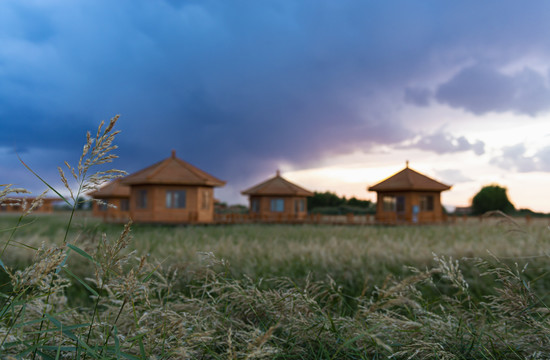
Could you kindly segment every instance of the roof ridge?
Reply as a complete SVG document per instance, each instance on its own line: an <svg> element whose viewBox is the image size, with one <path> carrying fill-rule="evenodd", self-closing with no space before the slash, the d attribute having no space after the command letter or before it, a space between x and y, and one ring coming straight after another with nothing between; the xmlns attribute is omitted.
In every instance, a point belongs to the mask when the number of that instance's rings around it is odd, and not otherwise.
<svg viewBox="0 0 550 360"><path fill-rule="evenodd" d="M295 188L296 186L296 185L292 183L288 180L279 175L278 176L283 182L284 186L290 190L290 191L295 193L297 192Z"/></svg>
<svg viewBox="0 0 550 360"><path fill-rule="evenodd" d="M264 186L266 184L275 179L278 176L275 176L267 179L241 192L242 193L252 192L253 191Z"/></svg>
<svg viewBox="0 0 550 360"><path fill-rule="evenodd" d="M202 170L190 163L182 159L175 157L176 162L184 168L194 174L202 180L206 181L210 180L207 178L211 177L215 177L214 176L209 174L203 170Z"/></svg>
<svg viewBox="0 0 550 360"><path fill-rule="evenodd" d="M287 184L290 187L294 189L296 193L300 192L298 190L309 192L311 192L298 185L293 183L286 179L281 177Z"/></svg>
<svg viewBox="0 0 550 360"><path fill-rule="evenodd" d="M407 166L404 170L406 173L407 180L411 187L414 187L414 182L412 178L412 174L416 172L415 171ZM410 170L408 171L407 172L406 170Z"/></svg>
<svg viewBox="0 0 550 360"><path fill-rule="evenodd" d="M289 195L306 196L310 196L311 192L296 184L295 184L278 174L278 175L269 178L264 181L241 192L241 194L246 195L251 195L263 193L263 194L268 195L271 191L274 194ZM274 188L272 187L279 188L279 190L272 189Z"/></svg>
<svg viewBox="0 0 550 360"><path fill-rule="evenodd" d="M168 162L174 158L169 157L171 158L166 158L158 163L157 162L158 166L145 178L150 179L167 166Z"/></svg>
<svg viewBox="0 0 550 360"><path fill-rule="evenodd" d="M450 190L451 186L447 185L408 167L372 186L367 187L369 191L396 191L413 190L436 191Z"/></svg>
<svg viewBox="0 0 550 360"><path fill-rule="evenodd" d="M135 172L128 175L121 179L131 178L129 177L135 177L135 176L145 172L150 169L153 168L163 162L165 160L160 160L150 165Z"/></svg>
<svg viewBox="0 0 550 360"><path fill-rule="evenodd" d="M171 156L136 172L127 176L125 181L128 185L137 184L167 184L165 183L198 185L207 186L223 186L226 182L187 162L176 157ZM170 175L174 170L176 173Z"/></svg>

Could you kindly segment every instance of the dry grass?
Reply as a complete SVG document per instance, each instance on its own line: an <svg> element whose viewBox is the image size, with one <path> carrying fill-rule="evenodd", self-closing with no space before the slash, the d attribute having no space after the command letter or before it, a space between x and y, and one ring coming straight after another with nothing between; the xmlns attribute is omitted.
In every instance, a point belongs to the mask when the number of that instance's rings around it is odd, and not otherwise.
<svg viewBox="0 0 550 360"><path fill-rule="evenodd" d="M392 227L262 226L177 227L119 226L101 224L74 212L81 191L96 186L101 176L112 177L114 172L87 174L91 167L112 159L114 121L92 141L89 134L78 166L67 166L77 184L68 201L74 208L66 217L42 216L0 217L0 239L4 242L0 265L9 282L0 288L0 349L2 358L39 359L443 359L546 359L550 348L550 322L546 296L548 285L548 229L546 223L520 226L509 221L462 224L454 226ZM0 200L8 198L14 188L2 185ZM59 171L67 186L70 181Z"/></svg>
<svg viewBox="0 0 550 360"><path fill-rule="evenodd" d="M48 314L67 326L89 325L71 330L73 335L88 344L91 350L77 346L71 336L60 340L57 335L41 339L44 350L53 343L64 344L60 353L72 358L78 350L93 358L101 348L112 357L115 350L141 358L278 358L431 358L435 359L510 358L543 358L548 348L548 309L546 305L548 258L548 229L544 221L518 227L496 221L449 226L405 227L228 226L212 227L168 227L134 226L130 233L121 226L101 224L92 219L76 217L75 245L82 253L72 253L68 263L73 274L87 283L95 292L83 290L93 300L78 306L65 294L72 285L64 278L57 279L55 298L61 308L52 307ZM23 229L17 241L51 242L63 233L51 227L41 235L31 227L63 221L56 217L42 216ZM37 329L29 325L10 335L12 343ZM59 262L59 257L39 252L46 260L35 259L35 264ZM13 249L18 253L33 253L27 249ZM42 310L41 297L34 307ZM26 238L29 233L37 237Z"/></svg>

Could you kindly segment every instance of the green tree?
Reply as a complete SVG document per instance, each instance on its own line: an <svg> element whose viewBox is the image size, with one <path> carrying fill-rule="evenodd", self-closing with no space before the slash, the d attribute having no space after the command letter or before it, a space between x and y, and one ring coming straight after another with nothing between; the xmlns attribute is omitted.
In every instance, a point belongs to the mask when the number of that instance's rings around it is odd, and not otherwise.
<svg viewBox="0 0 550 360"><path fill-rule="evenodd" d="M319 207L337 207L346 203L345 198L341 198L334 193L327 191L325 192L314 192L313 196L308 198L307 205L309 211L312 209Z"/></svg>
<svg viewBox="0 0 550 360"><path fill-rule="evenodd" d="M476 215L480 215L489 211L499 210L505 213L511 213L515 210L514 206L510 201L506 193L507 189L498 185L489 185L483 187L474 197L472 201L472 214Z"/></svg>
<svg viewBox="0 0 550 360"><path fill-rule="evenodd" d="M363 208L371 208L373 204L372 203L370 200L361 200L354 197L353 197L346 201L349 206L351 206Z"/></svg>

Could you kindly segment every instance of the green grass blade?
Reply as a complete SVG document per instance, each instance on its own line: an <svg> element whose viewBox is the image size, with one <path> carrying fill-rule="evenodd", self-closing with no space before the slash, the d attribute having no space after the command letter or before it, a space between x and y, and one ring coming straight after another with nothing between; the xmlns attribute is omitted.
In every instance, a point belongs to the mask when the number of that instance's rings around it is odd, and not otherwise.
<svg viewBox="0 0 550 360"><path fill-rule="evenodd" d="M19 160L23 165L26 168L41 181L50 189L55 193L66 203L70 206L72 206L72 204L61 194L43 179L26 164L21 158L18 154L16 154Z"/></svg>
<svg viewBox="0 0 550 360"><path fill-rule="evenodd" d="M79 282L89 291L94 295L98 297L99 297L99 294L92 288L83 280L75 274L73 273L65 267L61 268L69 275L74 278Z"/></svg>
<svg viewBox="0 0 550 360"><path fill-rule="evenodd" d="M140 336L138 340L139 345L140 353L142 359L146 359L147 358L146 355L143 342L143 336Z"/></svg>
<svg viewBox="0 0 550 360"><path fill-rule="evenodd" d="M78 338L74 333L69 330L64 329L64 328L60 321L48 314L46 314L51 323L59 329L63 335L75 341L85 349L90 355L96 357L94 358L99 358L99 354L95 351L87 344Z"/></svg>
<svg viewBox="0 0 550 360"><path fill-rule="evenodd" d="M65 256L63 260L57 268L55 272L57 274L59 274L61 270L62 269L63 269L68 259L71 250L70 247L67 251Z"/></svg>
<svg viewBox="0 0 550 360"><path fill-rule="evenodd" d="M97 263L96 260L94 260L92 256L87 253L83 250L72 244L67 244L68 247L95 264Z"/></svg>
<svg viewBox="0 0 550 360"><path fill-rule="evenodd" d="M114 338L115 344L115 350L116 358L119 359L120 359L121 354L120 353L120 345L118 335L118 331L116 325L113 325Z"/></svg>

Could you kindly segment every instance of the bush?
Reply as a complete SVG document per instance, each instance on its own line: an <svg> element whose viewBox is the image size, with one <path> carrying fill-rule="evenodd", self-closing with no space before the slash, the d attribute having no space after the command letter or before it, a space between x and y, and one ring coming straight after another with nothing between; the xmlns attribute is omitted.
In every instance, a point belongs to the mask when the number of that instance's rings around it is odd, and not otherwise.
<svg viewBox="0 0 550 360"><path fill-rule="evenodd" d="M508 198L505 188L498 185L491 185L487 186L484 186L474 197L472 201L472 215L480 215L490 211L501 211L507 214L514 212L514 207Z"/></svg>

